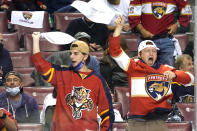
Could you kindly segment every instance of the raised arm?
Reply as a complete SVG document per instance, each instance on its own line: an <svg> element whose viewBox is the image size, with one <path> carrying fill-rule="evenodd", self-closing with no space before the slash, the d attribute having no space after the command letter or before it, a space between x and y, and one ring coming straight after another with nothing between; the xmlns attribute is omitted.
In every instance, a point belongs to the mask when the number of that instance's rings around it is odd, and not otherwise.
<svg viewBox="0 0 197 131"><path fill-rule="evenodd" d="M111 56L124 71L127 71L128 70L129 62L130 64L130 59L126 53L124 52L120 46L120 37L121 31L123 27L124 23L124 20L122 16L119 16L115 21L115 26L116 26L114 31L113 36L110 36L109 41L109 51Z"/></svg>
<svg viewBox="0 0 197 131"><path fill-rule="evenodd" d="M40 32L33 32L32 36L33 38L33 54L35 54L39 52L40 52L39 42L40 36Z"/></svg>
<svg viewBox="0 0 197 131"><path fill-rule="evenodd" d="M123 28L124 24L124 19L122 15L120 15L115 21L115 29L113 35L113 37L115 37L119 36Z"/></svg>

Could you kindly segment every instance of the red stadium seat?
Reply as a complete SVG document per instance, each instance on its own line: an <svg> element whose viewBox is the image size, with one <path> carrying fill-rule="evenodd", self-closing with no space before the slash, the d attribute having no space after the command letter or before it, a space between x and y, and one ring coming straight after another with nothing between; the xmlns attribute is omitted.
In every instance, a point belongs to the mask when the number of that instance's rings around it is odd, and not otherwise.
<svg viewBox="0 0 197 131"><path fill-rule="evenodd" d="M125 131L126 127L127 127L128 123L124 122L116 122L114 123L113 123L112 127L112 131Z"/></svg>
<svg viewBox="0 0 197 131"><path fill-rule="evenodd" d="M18 131L43 131L43 124L39 123L18 123Z"/></svg>
<svg viewBox="0 0 197 131"><path fill-rule="evenodd" d="M12 61L13 67L32 67L33 65L31 61L31 57L32 53L28 51L18 52L20 51L16 52L10 52L10 54Z"/></svg>
<svg viewBox="0 0 197 131"><path fill-rule="evenodd" d="M190 122L181 122L179 123L166 123L168 127L168 131L192 131L192 128Z"/></svg>
<svg viewBox="0 0 197 131"><path fill-rule="evenodd" d="M122 114L124 120L127 116L128 111L129 113L129 88L127 87L117 87L113 88L115 89L115 99L116 101L121 103L122 105Z"/></svg>
<svg viewBox="0 0 197 131"><path fill-rule="evenodd" d="M34 80L31 76L31 74L21 74L23 79L23 83L25 84L22 84L26 87L29 86L33 86L35 81Z"/></svg>
<svg viewBox="0 0 197 131"><path fill-rule="evenodd" d="M177 39L178 39L180 46L182 51L184 51L184 50L189 42L189 38L188 38L187 34L176 34L173 36Z"/></svg>
<svg viewBox="0 0 197 131"><path fill-rule="evenodd" d="M23 67L25 68L21 67L17 67L19 68L15 67L13 70L18 72L22 74L31 74L32 72L35 68L33 67Z"/></svg>
<svg viewBox="0 0 197 131"><path fill-rule="evenodd" d="M84 15L80 13L61 13L55 12L54 15L54 25L56 30L60 31L65 32L67 27L69 24L71 20L82 17Z"/></svg>
<svg viewBox="0 0 197 131"><path fill-rule="evenodd" d="M8 20L7 15L5 11L0 11L0 32L3 33L7 33L8 31Z"/></svg>
<svg viewBox="0 0 197 131"><path fill-rule="evenodd" d="M24 92L25 92L31 96L33 96L36 100L38 103L38 105L43 105L44 100L47 94L48 95L50 93L52 93L54 88L50 87L46 87L42 86L43 87L24 87Z"/></svg>
<svg viewBox="0 0 197 131"><path fill-rule="evenodd" d="M104 52L102 51L96 51L94 52L90 52L90 55L95 56L96 56L97 60L99 61L103 58L104 54Z"/></svg>
<svg viewBox="0 0 197 131"><path fill-rule="evenodd" d="M12 33L7 33L5 34L4 32L3 37L4 43L3 41L4 47L5 48L9 50L7 51L19 51L19 42L18 33L16 32Z"/></svg>
<svg viewBox="0 0 197 131"><path fill-rule="evenodd" d="M43 51L60 51L62 47L61 45L56 45L51 43L44 38L41 38L40 41L40 50ZM32 51L33 49L33 39L31 34L26 34L24 37L25 45L25 49L29 51Z"/></svg>
<svg viewBox="0 0 197 131"><path fill-rule="evenodd" d="M129 52L130 51L137 51L138 49L138 43L139 35L135 34L121 34L121 36L123 36L126 40Z"/></svg>
<svg viewBox="0 0 197 131"><path fill-rule="evenodd" d="M22 35L23 35L27 33L36 32L49 32L50 30L50 26L48 16L48 12L45 11L44 14L43 24L43 28L32 28L19 25L14 25L14 30L17 30L19 34L19 39L21 36Z"/></svg>
<svg viewBox="0 0 197 131"><path fill-rule="evenodd" d="M187 121L193 121L194 123L195 119L195 104L180 103L176 103L177 106L179 110L184 117L184 120Z"/></svg>

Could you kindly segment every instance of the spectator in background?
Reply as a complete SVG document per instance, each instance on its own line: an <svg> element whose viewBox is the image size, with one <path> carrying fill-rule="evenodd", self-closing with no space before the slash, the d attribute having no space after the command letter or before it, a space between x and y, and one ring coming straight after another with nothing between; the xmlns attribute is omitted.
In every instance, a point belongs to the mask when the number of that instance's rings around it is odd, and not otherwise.
<svg viewBox="0 0 197 131"><path fill-rule="evenodd" d="M70 51L68 50L64 50L66 51L62 51L56 52L47 58L48 61L54 64L59 65L66 65L70 66L71 64L70 55ZM51 86L51 84L47 82L43 79L42 75L35 70L34 70L31 75L31 76L35 81L35 86ZM100 73L100 68L99 63L95 56L88 55L90 56L90 62L88 64L88 68L92 69L93 70L97 73ZM79 40L81 40L89 44L91 40L90 34L89 36L87 33L83 32L78 32L74 37Z"/></svg>
<svg viewBox="0 0 197 131"><path fill-rule="evenodd" d="M106 49L106 43L108 39L109 33L110 33L106 25L104 24L99 23L95 23L90 20L86 17L84 15L84 17L72 20L69 24L65 32L74 37L75 34L79 32L84 32L90 35L91 37L91 43L89 44L90 50L91 51L102 51ZM69 49L69 45L65 46L65 49Z"/></svg>
<svg viewBox="0 0 197 131"><path fill-rule="evenodd" d="M9 72L13 70L12 60L11 59L9 51L7 49L3 48L3 40L4 42L2 34L0 32L0 86L3 86L3 84L5 81L5 75Z"/></svg>
<svg viewBox="0 0 197 131"><path fill-rule="evenodd" d="M194 103L194 83L192 83L188 85L184 85L180 83L174 82L173 81L171 87L174 95L173 98L173 103L177 102L184 103ZM194 75L194 66L193 61L191 56L187 54L184 54L180 56L179 55L175 63L175 65L176 69L181 70L186 72L192 76Z"/></svg>
<svg viewBox="0 0 197 131"><path fill-rule="evenodd" d="M66 12L75 13L79 13L79 12L76 8L72 7L70 4L57 10L56 12L62 12L62 13ZM89 2L91 0L81 0L79 1Z"/></svg>
<svg viewBox="0 0 197 131"><path fill-rule="evenodd" d="M27 94L23 92L23 81L21 76L18 72L12 71L8 73L7 73L5 77L5 82L4 87L5 85L5 91L0 94L0 101L1 99L0 107L5 109L9 112L13 114L14 118L16 119L18 123L39 123L40 121L38 105L35 99Z"/></svg>
<svg viewBox="0 0 197 131"><path fill-rule="evenodd" d="M71 4L73 0L37 0L37 4L39 5L41 9L46 10L52 17L53 15L53 13L59 9L63 7Z"/></svg>
<svg viewBox="0 0 197 131"><path fill-rule="evenodd" d="M129 58L120 46L120 34L124 24L124 20L121 15L115 22L116 28L113 34L109 39L109 51L111 56L117 63L127 74L129 85L130 94L129 99L130 106L128 118L129 118L128 123L127 131L144 131L145 128L148 131L164 131L168 130L165 121L172 108L171 101L173 96L172 91L170 87L171 85L171 81L180 83L186 85L192 83L194 78L186 72L177 70L173 67L166 65L157 63L157 50L159 50L153 41L147 40L141 42L138 47L138 55L139 59L135 59Z"/></svg>
<svg viewBox="0 0 197 131"><path fill-rule="evenodd" d="M158 61L162 64L167 64L173 66L174 66L174 61L175 61L173 56L175 47L174 45L173 36L176 32L178 27L182 26L186 28L189 24L192 14L192 12L189 4L187 0L171 1L161 1L157 0L153 1L149 0L148 1L144 0L133 0L130 2L129 21L131 28L137 30L141 35L140 41L149 39L153 40L157 47L160 49L158 53ZM180 14L179 18L176 22L175 19L174 13L176 8L178 8ZM171 5L173 6L168 6Z"/></svg>
<svg viewBox="0 0 197 131"><path fill-rule="evenodd" d="M36 2L36 0L12 0L13 5L15 10L20 11L37 11L38 10Z"/></svg>
<svg viewBox="0 0 197 131"><path fill-rule="evenodd" d="M109 86L113 94L114 90L114 87L117 86L128 86L128 82L126 73L122 70L112 58L109 53L109 49L108 48L104 51L104 55L100 62L100 71L102 75L105 79ZM120 37L120 45L121 47L124 51L128 51L126 50L128 49L126 41L124 37Z"/></svg>
<svg viewBox="0 0 197 131"><path fill-rule="evenodd" d="M12 114L5 110L6 109L0 108L0 130L3 131L17 131L17 123L15 119L13 118Z"/></svg>
<svg viewBox="0 0 197 131"><path fill-rule="evenodd" d="M91 3L96 4L103 3L108 7L114 12L115 12L116 15L115 16L111 22L108 26L109 30L113 31L115 28L114 22L119 15L123 15L125 22L125 23L123 27L123 32L125 33L130 31L131 29L131 28L128 22L129 8L130 0L92 0L89 2L93 2Z"/></svg>

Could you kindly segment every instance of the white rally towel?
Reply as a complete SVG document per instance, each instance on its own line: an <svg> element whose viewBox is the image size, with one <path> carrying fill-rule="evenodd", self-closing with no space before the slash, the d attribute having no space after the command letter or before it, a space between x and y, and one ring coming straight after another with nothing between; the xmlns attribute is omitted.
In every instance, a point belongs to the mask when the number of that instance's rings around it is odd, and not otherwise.
<svg viewBox="0 0 197 131"><path fill-rule="evenodd" d="M50 43L60 45L70 44L72 42L76 40L75 38L68 34L63 32L44 32L46 33L41 33L41 38L44 38L50 42Z"/></svg>
<svg viewBox="0 0 197 131"><path fill-rule="evenodd" d="M33 12L29 11L12 11L11 18L11 24L16 24L27 27L34 28L43 28L43 27L44 11L31 11Z"/></svg>
<svg viewBox="0 0 197 131"><path fill-rule="evenodd" d="M115 13L108 7L104 4L100 2L96 3L80 1L77 0L75 1L70 5L72 6L82 13L84 15L89 19L94 22L96 23L100 23L107 24L107 25L111 22L115 15Z"/></svg>

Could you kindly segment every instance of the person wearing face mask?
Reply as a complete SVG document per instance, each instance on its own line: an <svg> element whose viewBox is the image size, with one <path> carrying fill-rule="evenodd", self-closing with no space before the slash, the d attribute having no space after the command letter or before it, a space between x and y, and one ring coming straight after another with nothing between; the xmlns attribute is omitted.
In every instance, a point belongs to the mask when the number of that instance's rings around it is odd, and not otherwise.
<svg viewBox="0 0 197 131"><path fill-rule="evenodd" d="M37 71L41 73L46 81L52 84L57 90L57 100L54 114L53 118L52 131L75 131L73 130L80 131L91 131L95 130L106 131L112 129L112 124L114 120L114 114L112 105L112 101L110 93L106 83L101 75L97 73L93 70L89 69L87 65L89 61L89 48L86 42L78 40L73 41L70 47L70 52L71 66L61 66L52 64L42 58L39 46L40 33L36 32L32 33L33 41L33 52L32 61L34 64ZM97 119L97 113L102 118L100 127Z"/></svg>
<svg viewBox="0 0 197 131"><path fill-rule="evenodd" d="M128 79L129 83L129 105L130 105L128 117L128 125L125 131L144 131L145 128L148 131L167 131L168 128L165 122L168 116L172 109L172 99L173 95L171 87L171 82L178 82L184 85L188 85L193 83L194 78L190 73L178 70L171 66L163 64L158 63L157 58L157 52L159 49L152 40L145 40L140 43L138 47L138 55L139 59L129 58L127 54L123 50L120 46L120 34L123 28L124 20L122 16L119 16L115 22L116 27L114 32L112 36L110 36L109 41L109 51L111 56L117 63L127 74Z"/></svg>
<svg viewBox="0 0 197 131"><path fill-rule="evenodd" d="M13 67L12 62L9 51L5 48L3 46L3 37L1 33L0 34L0 86L3 86L3 84L5 81L5 75L9 72L13 70Z"/></svg>
<svg viewBox="0 0 197 131"><path fill-rule="evenodd" d="M39 115L39 110L38 105L35 99L27 94L23 92L23 81L21 76L18 72L12 71L8 73L7 73L5 77L5 81L4 85L5 87L5 91L0 94L0 101L1 99L0 107L5 109L12 114L19 124L20 123L39 123L40 120Z"/></svg>

